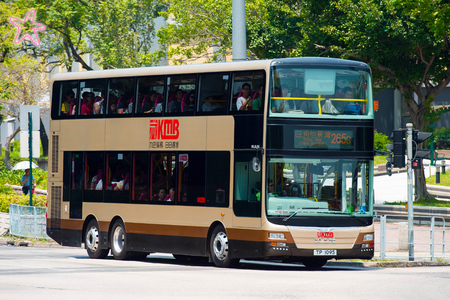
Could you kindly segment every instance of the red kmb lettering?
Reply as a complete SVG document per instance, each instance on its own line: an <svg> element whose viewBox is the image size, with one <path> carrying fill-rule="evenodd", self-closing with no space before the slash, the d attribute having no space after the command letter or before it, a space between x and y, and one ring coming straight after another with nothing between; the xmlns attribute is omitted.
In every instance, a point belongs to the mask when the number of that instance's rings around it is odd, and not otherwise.
<svg viewBox="0 0 450 300"><path fill-rule="evenodd" d="M160 120L150 120L150 140L160 140L158 139L167 140L173 140L179 138L179 120L175 119L164 119Z"/></svg>

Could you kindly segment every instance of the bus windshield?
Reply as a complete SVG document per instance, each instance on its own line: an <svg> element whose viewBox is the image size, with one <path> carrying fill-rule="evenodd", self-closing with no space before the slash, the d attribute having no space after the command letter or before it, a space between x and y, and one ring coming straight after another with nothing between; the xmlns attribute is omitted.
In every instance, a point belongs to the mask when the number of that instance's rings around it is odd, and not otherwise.
<svg viewBox="0 0 450 300"><path fill-rule="evenodd" d="M325 69L327 68L307 68L299 66L286 65L288 66L272 66L271 71L270 102L269 117L290 117L313 118L321 117L328 118L373 118L373 111L370 73L365 70L356 70L353 68Z"/></svg>
<svg viewBox="0 0 450 300"><path fill-rule="evenodd" d="M268 216L289 216L295 212L297 217L306 215L327 216L331 215L342 216L372 216L372 208L370 204L372 189L372 180L371 167L372 161L355 159L330 159L270 158L268 163L266 187L267 202L266 207Z"/></svg>

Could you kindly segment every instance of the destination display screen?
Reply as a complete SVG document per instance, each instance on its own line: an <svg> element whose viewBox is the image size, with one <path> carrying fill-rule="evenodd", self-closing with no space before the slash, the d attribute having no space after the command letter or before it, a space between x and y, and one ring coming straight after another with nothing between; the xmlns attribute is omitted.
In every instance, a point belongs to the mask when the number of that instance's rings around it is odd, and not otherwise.
<svg viewBox="0 0 450 300"><path fill-rule="evenodd" d="M294 148L303 149L328 149L349 150L353 150L354 146L354 131L350 130L342 130L320 129L294 129Z"/></svg>

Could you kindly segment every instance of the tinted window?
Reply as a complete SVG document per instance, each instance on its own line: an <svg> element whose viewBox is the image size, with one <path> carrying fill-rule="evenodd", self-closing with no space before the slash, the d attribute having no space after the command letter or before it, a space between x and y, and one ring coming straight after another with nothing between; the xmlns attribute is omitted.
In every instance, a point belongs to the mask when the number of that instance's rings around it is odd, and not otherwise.
<svg viewBox="0 0 450 300"><path fill-rule="evenodd" d="M171 76L167 77L167 82L168 92L167 97L165 102L166 106L166 112L174 114L183 114L186 107L186 113L190 110L188 101L189 95L193 93L195 96L196 90L196 75L186 74L188 75L183 75Z"/></svg>
<svg viewBox="0 0 450 300"><path fill-rule="evenodd" d="M263 112L263 103L264 99L263 94L261 96L265 82L265 73L262 71L249 71L247 72L234 72L233 77L232 94L233 96L231 106L231 111L257 111L261 113Z"/></svg>
<svg viewBox="0 0 450 300"><path fill-rule="evenodd" d="M138 79L137 102L134 110L135 114L139 114L142 115L150 113L154 113L155 111L162 112L163 99L164 91L164 76L157 76L155 77L143 77Z"/></svg>
<svg viewBox="0 0 450 300"><path fill-rule="evenodd" d="M94 110L94 103L98 102L97 105L103 105L101 100L103 96L104 98L104 93L106 85L106 79L97 79L95 80L88 80L80 81L80 90L81 98L78 102L78 106L74 108L79 115L91 116L95 115L98 116L102 114L102 110L101 106L98 106L97 110Z"/></svg>
<svg viewBox="0 0 450 300"><path fill-rule="evenodd" d="M229 98L229 73L215 73L211 74L201 74L199 77L199 100L198 111L205 112L226 112L226 105Z"/></svg>
<svg viewBox="0 0 450 300"><path fill-rule="evenodd" d="M109 80L108 95L108 114L113 115L113 114L120 115L125 115L132 112L134 91L134 78L118 78Z"/></svg>

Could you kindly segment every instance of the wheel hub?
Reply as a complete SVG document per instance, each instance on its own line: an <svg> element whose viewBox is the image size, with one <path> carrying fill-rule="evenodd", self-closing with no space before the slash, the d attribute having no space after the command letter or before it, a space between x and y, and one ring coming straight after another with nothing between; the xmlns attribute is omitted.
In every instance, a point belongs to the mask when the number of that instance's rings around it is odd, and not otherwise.
<svg viewBox="0 0 450 300"><path fill-rule="evenodd" d="M221 232L216 235L214 239L213 244L214 253L217 258L221 260L225 260L227 258L228 254L228 242L227 235L223 232Z"/></svg>
<svg viewBox="0 0 450 300"><path fill-rule="evenodd" d="M91 227L88 232L86 236L86 247L94 252L98 249L99 241L99 236L98 229L95 227Z"/></svg>
<svg viewBox="0 0 450 300"><path fill-rule="evenodd" d="M112 243L115 250L118 253L122 252L124 247L124 232L122 228L123 227L118 226L114 231L113 235L113 239Z"/></svg>

